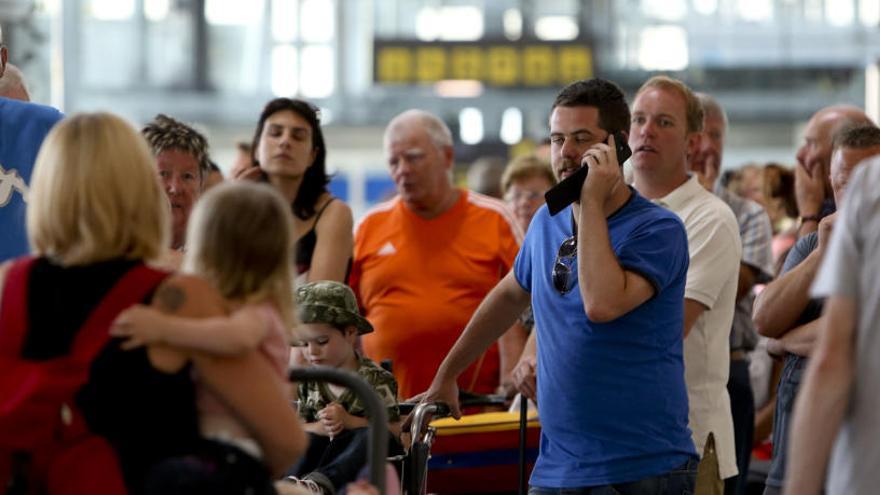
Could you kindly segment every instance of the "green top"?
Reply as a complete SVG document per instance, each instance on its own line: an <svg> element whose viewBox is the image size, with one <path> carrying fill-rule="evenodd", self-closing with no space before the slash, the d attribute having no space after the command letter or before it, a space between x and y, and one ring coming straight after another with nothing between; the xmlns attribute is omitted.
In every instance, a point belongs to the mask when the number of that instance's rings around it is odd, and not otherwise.
<svg viewBox="0 0 880 495"><path fill-rule="evenodd" d="M363 401L349 390L345 390L337 397L330 389L326 382L317 382L308 381L299 383L298 390L298 396L300 400L299 413L305 422L311 423L317 421L317 413L332 402L338 403L350 414L354 416L365 417L366 413ZM359 365L357 374L367 382L378 395L387 408L389 422L399 421L400 417L397 399L397 382L392 374L376 365L373 361L358 354L357 357Z"/></svg>

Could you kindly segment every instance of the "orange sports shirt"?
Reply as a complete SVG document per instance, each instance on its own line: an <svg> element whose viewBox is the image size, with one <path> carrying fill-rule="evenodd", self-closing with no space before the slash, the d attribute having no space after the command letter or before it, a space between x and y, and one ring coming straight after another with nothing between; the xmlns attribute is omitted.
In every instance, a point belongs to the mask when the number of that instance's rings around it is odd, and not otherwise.
<svg viewBox="0 0 880 495"><path fill-rule="evenodd" d="M418 216L406 207L399 197L377 206L367 213L356 229L353 266L349 282L357 295L365 316L375 328L375 332L362 336L366 355L377 362L391 358L401 398L407 398L427 390L440 364L485 296L511 268L522 240L523 233L501 201L462 189L458 201L439 217L428 220ZM460 389L492 394L499 383L499 361L496 343L459 378Z"/></svg>

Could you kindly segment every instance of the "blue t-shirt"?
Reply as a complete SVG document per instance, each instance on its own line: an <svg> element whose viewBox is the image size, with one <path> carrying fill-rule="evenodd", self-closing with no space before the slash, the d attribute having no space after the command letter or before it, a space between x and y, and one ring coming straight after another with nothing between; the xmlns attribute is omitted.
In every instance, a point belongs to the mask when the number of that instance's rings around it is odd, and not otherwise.
<svg viewBox="0 0 880 495"><path fill-rule="evenodd" d="M697 457L688 426L688 400L684 374L683 345L684 291L689 260L686 230L677 215L649 202L634 191L628 203L608 218L609 236L614 253L624 269L643 275L657 290L651 299L616 320L598 324L587 319L577 283L577 263L573 264L574 286L563 296L552 286L552 271L559 245L572 234L571 206L552 218L545 207L539 209L532 221L514 268L518 283L531 294L538 339L538 395L542 429L539 457L531 477L531 485L550 488L575 488L626 482L663 474Z"/></svg>
<svg viewBox="0 0 880 495"><path fill-rule="evenodd" d="M29 249L26 232L25 219L26 204L24 198L30 182L34 162L43 140L54 124L63 118L63 114L51 107L4 98L0 97L0 262L28 253Z"/></svg>

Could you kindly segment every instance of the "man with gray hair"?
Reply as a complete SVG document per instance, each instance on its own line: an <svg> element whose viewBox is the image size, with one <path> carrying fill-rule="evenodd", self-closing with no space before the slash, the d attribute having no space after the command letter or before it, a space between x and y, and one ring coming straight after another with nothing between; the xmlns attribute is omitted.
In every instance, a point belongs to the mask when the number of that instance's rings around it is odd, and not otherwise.
<svg viewBox="0 0 880 495"><path fill-rule="evenodd" d="M0 262L8 259L26 254L29 250L25 225L25 215L29 182L37 153L45 137L56 122L64 117L58 110L50 107L12 99L13 94L2 92L0 96ZM7 74L8 49L3 43L2 28L0 31L0 87L7 87L6 81L13 76Z"/></svg>
<svg viewBox="0 0 880 495"><path fill-rule="evenodd" d="M725 493L732 495L744 495L752 448L755 415L754 398L750 380L748 353L756 347L758 337L751 316L754 303L753 287L757 283L766 283L773 279L774 272L771 246L772 238L772 227L766 211L757 203L729 191L717 182L720 170L728 121L725 111L713 97L704 93L695 93L703 108L703 128L697 150L688 157L688 167L698 178L703 186L724 201L732 210L737 220L742 246L733 322L730 334L730 372L727 385L730 400L734 429L734 438L738 475L725 479Z"/></svg>
<svg viewBox="0 0 880 495"><path fill-rule="evenodd" d="M427 389L437 368L486 294L511 269L522 239L522 232L502 202L455 186L452 181L454 158L452 136L446 124L433 114L420 110L408 110L395 117L385 129L384 146L391 177L397 187L398 197L377 206L367 213L356 229L353 265L349 282L358 296L365 315L377 330L363 339L365 353L375 361L391 360L399 385L399 396L406 398ZM520 350L503 338L461 377L461 389L482 393L493 393L502 379L506 380Z"/></svg>

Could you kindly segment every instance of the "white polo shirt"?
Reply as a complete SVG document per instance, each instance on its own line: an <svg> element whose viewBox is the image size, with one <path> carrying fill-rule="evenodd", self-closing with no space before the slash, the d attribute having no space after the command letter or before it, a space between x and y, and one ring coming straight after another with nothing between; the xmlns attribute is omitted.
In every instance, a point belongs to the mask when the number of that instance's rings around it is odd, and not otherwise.
<svg viewBox="0 0 880 495"><path fill-rule="evenodd" d="M708 308L696 321L684 342L685 371L689 402L689 424L698 453L702 455L708 435L713 432L719 462L720 476L723 480L737 474L732 415L727 387L730 355L729 338L734 312L739 269L742 250L738 224L732 211L723 201L702 187L695 176L691 176L684 184L656 202L676 213L684 223L687 232L690 260L684 297L698 302Z"/></svg>

